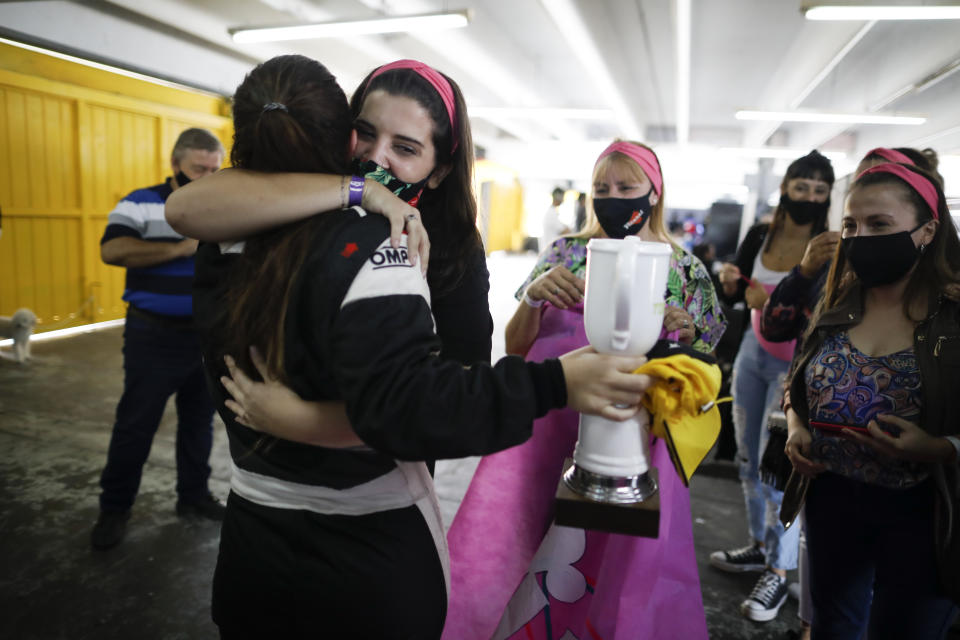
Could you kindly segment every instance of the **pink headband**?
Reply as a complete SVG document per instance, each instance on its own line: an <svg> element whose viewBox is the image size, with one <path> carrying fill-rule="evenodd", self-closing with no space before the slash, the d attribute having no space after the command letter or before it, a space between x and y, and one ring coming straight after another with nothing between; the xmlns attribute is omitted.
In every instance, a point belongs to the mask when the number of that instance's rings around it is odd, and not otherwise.
<svg viewBox="0 0 960 640"><path fill-rule="evenodd" d="M873 155L877 155L891 162L906 164L913 166L915 166L915 162L906 155L893 149L880 147L873 149L863 156L866 159Z"/></svg>
<svg viewBox="0 0 960 640"><path fill-rule="evenodd" d="M653 188L658 195L662 195L662 177L658 161L654 153L650 150L644 147L624 141L616 141L609 145L600 155L597 160L597 164L605 157L615 152L622 153L638 163L651 182Z"/></svg>
<svg viewBox="0 0 960 640"><path fill-rule="evenodd" d="M936 188L930 181L920 174L916 173L900 164L892 163L883 163L866 170L858 176L858 180L866 175L874 173L890 173L904 180L913 190L919 194L929 207L935 220L939 220L938 206L939 200Z"/></svg>
<svg viewBox="0 0 960 640"><path fill-rule="evenodd" d="M425 63L410 59L402 59L381 66L371 75L370 81L385 72L400 69L408 69L412 70L425 79L434 87L444 104L450 121L453 144L451 152L456 150L458 143L456 123L456 102L452 87L448 80L440 73Z"/></svg>

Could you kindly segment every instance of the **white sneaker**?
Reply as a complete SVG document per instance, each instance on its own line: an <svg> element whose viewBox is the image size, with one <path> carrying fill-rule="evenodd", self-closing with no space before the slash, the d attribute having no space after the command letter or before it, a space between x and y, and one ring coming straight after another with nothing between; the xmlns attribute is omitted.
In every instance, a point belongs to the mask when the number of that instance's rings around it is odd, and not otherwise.
<svg viewBox="0 0 960 640"><path fill-rule="evenodd" d="M763 573L749 596L740 606L742 614L749 619L758 622L765 622L774 619L787 598L788 590L786 578L781 577L772 571L768 570Z"/></svg>

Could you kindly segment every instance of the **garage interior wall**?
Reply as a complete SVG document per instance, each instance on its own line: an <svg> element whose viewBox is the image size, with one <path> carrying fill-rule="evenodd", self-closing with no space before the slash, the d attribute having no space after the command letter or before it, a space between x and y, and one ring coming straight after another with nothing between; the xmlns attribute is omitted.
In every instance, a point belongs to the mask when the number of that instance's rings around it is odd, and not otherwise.
<svg viewBox="0 0 960 640"><path fill-rule="evenodd" d="M189 127L205 127L218 136L228 150L232 135L228 101L222 97L133 78L0 42L0 210L3 222L0 244L0 315L8 316L21 307L31 308L39 317L38 332L124 317L124 269L101 263L98 245L110 211L120 199L135 189L161 183L170 173L169 157L178 133Z"/></svg>

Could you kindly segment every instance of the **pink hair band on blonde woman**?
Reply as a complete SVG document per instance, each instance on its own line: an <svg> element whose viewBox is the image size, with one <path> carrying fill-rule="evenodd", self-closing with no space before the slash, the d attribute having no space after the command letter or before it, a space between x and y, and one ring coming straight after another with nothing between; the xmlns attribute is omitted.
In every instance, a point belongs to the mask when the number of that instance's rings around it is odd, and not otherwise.
<svg viewBox="0 0 960 640"><path fill-rule="evenodd" d="M650 181L654 190L658 195L662 195L662 176L658 160L652 151L644 147L624 141L616 141L609 145L600 155L597 160L597 164L605 157L615 152L624 154L638 163Z"/></svg>
<svg viewBox="0 0 960 640"><path fill-rule="evenodd" d="M939 214L938 210L939 200L936 188L932 182L925 177L907 168L901 164L891 163L883 163L866 170L859 175L858 180L866 175L876 173L890 173L904 180L913 190L919 194L929 207L935 220L939 220Z"/></svg>
<svg viewBox="0 0 960 640"><path fill-rule="evenodd" d="M893 163L900 163L915 166L915 162L907 155L893 149L880 147L873 149L863 156L864 158L868 158L873 155L877 155Z"/></svg>
<svg viewBox="0 0 960 640"><path fill-rule="evenodd" d="M452 87L447 79L437 71L428 65L419 61L410 59L402 59L380 66L371 76L370 81L387 71L399 69L408 69L412 70L425 79L432 85L439 95L447 111L451 127L451 135L453 142L451 152L456 150L458 145L457 128L456 101Z"/></svg>

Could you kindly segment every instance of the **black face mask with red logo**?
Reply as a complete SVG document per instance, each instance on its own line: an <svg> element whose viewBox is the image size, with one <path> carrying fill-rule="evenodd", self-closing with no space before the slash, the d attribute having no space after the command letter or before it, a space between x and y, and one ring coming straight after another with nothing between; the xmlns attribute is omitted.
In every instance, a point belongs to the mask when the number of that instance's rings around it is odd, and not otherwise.
<svg viewBox="0 0 960 640"><path fill-rule="evenodd" d="M645 196L630 199L614 198L601 198L593 200L593 208L599 223L609 238L620 239L639 233L649 218L652 208L650 201L650 196L653 190L652 188Z"/></svg>

